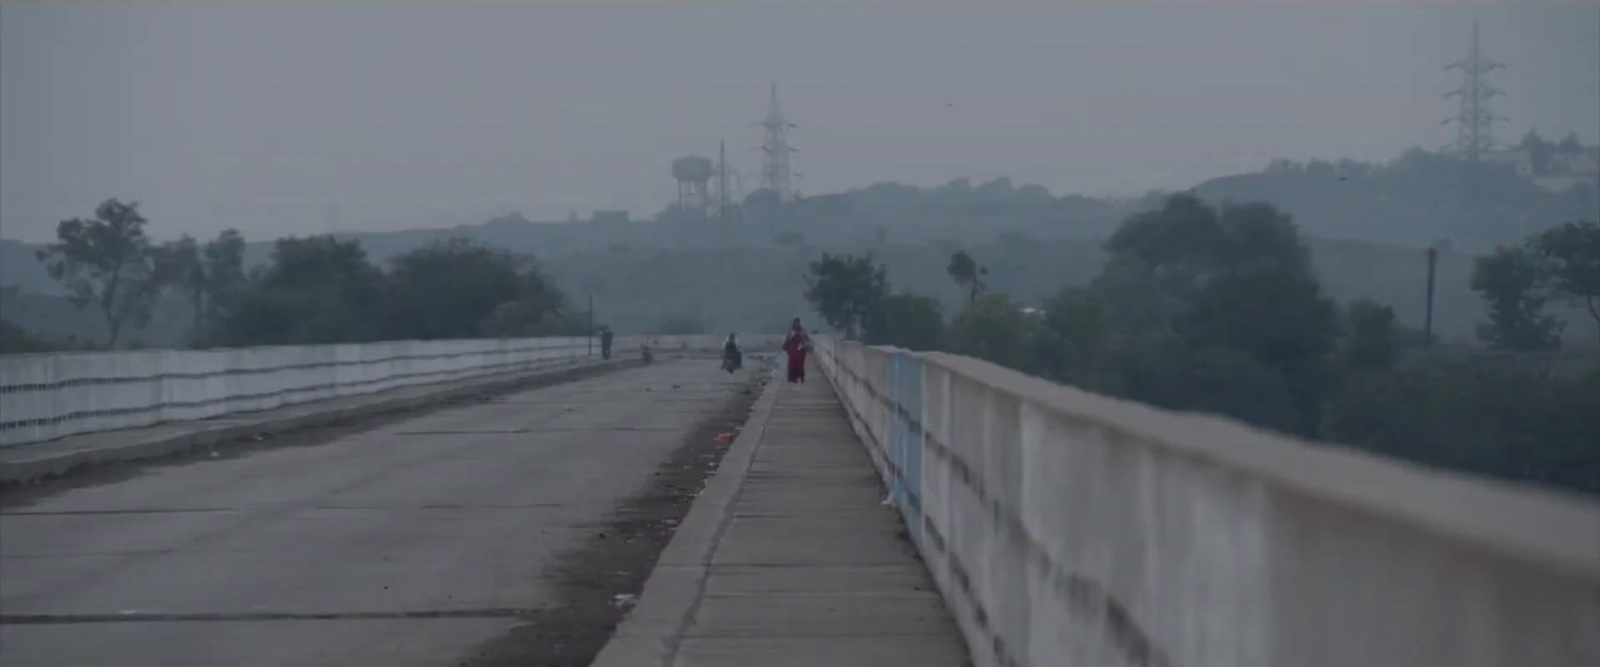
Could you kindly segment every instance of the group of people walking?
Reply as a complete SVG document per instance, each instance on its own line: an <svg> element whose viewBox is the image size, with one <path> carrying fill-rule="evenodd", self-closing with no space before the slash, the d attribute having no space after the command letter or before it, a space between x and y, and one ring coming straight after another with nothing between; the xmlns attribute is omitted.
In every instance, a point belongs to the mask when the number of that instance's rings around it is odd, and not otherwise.
<svg viewBox="0 0 1600 667"><path fill-rule="evenodd" d="M799 318L795 317L781 347L787 358L787 381L791 383L804 383L806 358L811 350L812 343ZM738 348L736 334L730 333L724 345L723 367L729 374L739 369L742 365L742 353Z"/></svg>

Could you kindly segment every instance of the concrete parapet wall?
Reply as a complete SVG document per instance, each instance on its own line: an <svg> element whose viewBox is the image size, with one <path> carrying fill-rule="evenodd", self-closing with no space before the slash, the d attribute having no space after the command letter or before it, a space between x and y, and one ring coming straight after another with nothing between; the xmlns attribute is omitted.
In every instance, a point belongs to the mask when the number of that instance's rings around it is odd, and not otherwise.
<svg viewBox="0 0 1600 667"><path fill-rule="evenodd" d="M601 355L598 342L581 336L518 339L384 342L364 344L265 347L211 350L164 350L0 356L0 446L36 443L82 433L146 426L163 422L202 419L325 399L379 392L387 389L503 373L555 369L584 363ZM613 340L614 356L636 355L643 344L665 351L681 350L713 352L721 348L723 336L620 336ZM746 348L776 347L777 337L757 336L743 342Z"/></svg>
<svg viewBox="0 0 1600 667"><path fill-rule="evenodd" d="M974 359L818 339L816 361L837 390L980 666L1163 665L1194 667L1600 666L1600 504L1590 499L1445 473L1262 431L1222 418L1160 410L1042 381Z"/></svg>

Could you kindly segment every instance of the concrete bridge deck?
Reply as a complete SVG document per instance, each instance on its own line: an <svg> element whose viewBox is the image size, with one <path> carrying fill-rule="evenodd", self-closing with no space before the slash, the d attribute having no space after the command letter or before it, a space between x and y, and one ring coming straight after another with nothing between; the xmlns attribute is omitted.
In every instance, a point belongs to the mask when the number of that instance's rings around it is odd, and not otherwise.
<svg viewBox="0 0 1600 667"><path fill-rule="evenodd" d="M497 395L360 424L327 426L165 462L120 466L7 489L0 505L0 665L386 665L672 667L843 665L1204 665L1346 667L1350 665L1488 667L1600 664L1600 502L1419 468L1341 448L1302 442L1215 417L1168 412L1054 385L973 359L819 339L811 385L773 384L757 368L729 377L708 359L595 369L596 375L548 387L502 386ZM884 479L893 481L897 507L882 507ZM713 438L745 423L730 447ZM60 391L102 392L63 380Z"/></svg>
<svg viewBox="0 0 1600 667"><path fill-rule="evenodd" d="M171 460L86 469L64 478L7 489L0 514L0 666L227 666L338 665L589 665L648 578L669 585L692 564L711 566L689 597L645 594L638 612L687 601L695 606L681 632L672 633L674 660L636 653L618 665L882 665L908 655L931 667L966 664L965 647L891 509L879 506L883 489L826 381L803 386L770 384L759 367L732 377L705 360L671 360L443 406L421 414L378 416L357 424L326 426ZM710 488L694 498L726 447L713 441L749 415L751 431L737 440ZM117 439L104 432L33 447L67 449Z"/></svg>

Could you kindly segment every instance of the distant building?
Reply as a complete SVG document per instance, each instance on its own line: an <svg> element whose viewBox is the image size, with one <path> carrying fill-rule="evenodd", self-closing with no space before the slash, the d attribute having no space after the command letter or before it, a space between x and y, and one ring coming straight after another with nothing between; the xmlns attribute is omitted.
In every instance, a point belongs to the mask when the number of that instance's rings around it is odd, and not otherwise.
<svg viewBox="0 0 1600 667"><path fill-rule="evenodd" d="M625 223L629 222L629 212L625 210L597 210L592 213L591 220L592 223Z"/></svg>
<svg viewBox="0 0 1600 667"><path fill-rule="evenodd" d="M1549 173L1533 178L1533 184L1551 192L1565 192L1583 184L1600 190L1600 147L1590 147L1577 154L1564 154L1550 155L1550 168Z"/></svg>
<svg viewBox="0 0 1600 667"><path fill-rule="evenodd" d="M1600 188L1600 146L1586 147L1579 151L1569 152L1557 151L1551 155L1549 168L1546 173L1534 178L1535 184L1548 191L1559 192L1570 190L1582 184Z"/></svg>
<svg viewBox="0 0 1600 667"><path fill-rule="evenodd" d="M1534 176L1534 168L1531 153L1520 148L1507 148L1509 149L1494 150L1483 153L1480 158L1484 163L1511 167L1520 175L1530 178Z"/></svg>
<svg viewBox="0 0 1600 667"><path fill-rule="evenodd" d="M1573 152L1553 151L1542 173L1536 172L1531 151L1516 147L1483 153L1481 160L1486 163L1511 167L1520 175L1531 180L1535 185L1549 192L1564 192L1584 183L1600 188L1600 145Z"/></svg>

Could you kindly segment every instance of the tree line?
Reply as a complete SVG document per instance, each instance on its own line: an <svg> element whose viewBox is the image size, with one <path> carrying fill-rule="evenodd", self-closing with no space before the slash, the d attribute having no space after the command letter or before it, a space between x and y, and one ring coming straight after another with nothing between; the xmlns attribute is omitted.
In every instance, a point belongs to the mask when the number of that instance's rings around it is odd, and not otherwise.
<svg viewBox="0 0 1600 667"><path fill-rule="evenodd" d="M347 343L384 340L583 335L588 325L533 259L454 238L413 249L381 268L370 260L359 242L330 236L288 237L276 241L270 263L247 272L244 262L245 237L232 228L205 242L187 236L159 245L148 238L148 222L135 204L110 199L97 206L93 218L60 221L54 241L36 254L53 279L61 283L76 307L92 309L104 320L108 334L102 346L115 349L128 325L143 326L160 296L175 293L184 296L192 315L191 343L197 347ZM3 325L7 351L49 350L52 346L31 339L11 324Z"/></svg>
<svg viewBox="0 0 1600 667"><path fill-rule="evenodd" d="M1129 216L1105 244L1111 260L1087 286L1065 288L1035 310L986 288L986 270L962 250L952 254L947 271L968 298L950 319L933 298L892 289L887 270L871 256L825 254L809 266L804 297L827 323L851 338L919 350L945 350L982 358L1043 378L1171 409L1217 413L1277 431L1459 470L1600 494L1600 365L1595 359L1538 353L1559 344L1542 309L1554 298L1586 301L1600 326L1600 226L1593 222L1569 223L1479 259L1472 281L1491 313L1480 332L1491 350L1450 350L1433 347L1422 333L1397 326L1392 309L1367 300L1340 304L1324 295L1299 231L1288 215L1265 203L1209 205L1191 194L1172 195L1159 210Z"/></svg>
<svg viewBox="0 0 1600 667"><path fill-rule="evenodd" d="M1157 209L1128 216L1104 244L1109 260L1087 285L1063 288L1035 309L990 288L991 271L961 249L952 253L945 268L963 296L952 318L933 297L892 289L887 268L870 256L824 254L808 266L804 298L831 325L851 338L921 350L947 350L990 360L1040 377L1167 408L1218 413L1291 434L1349 445L1448 467L1600 493L1600 364L1581 350L1557 353L1559 326L1544 310L1557 300L1581 303L1600 328L1600 226L1591 221L1566 223L1477 259L1470 282L1489 308L1479 333L1489 350L1434 348L1422 333L1398 326L1392 309L1367 300L1338 304L1323 292L1307 246L1290 216L1264 203L1209 205L1191 194L1170 196ZM247 271L242 234L230 229L209 240L150 241L138 205L113 199L98 205L92 218L65 220L39 258L76 304L104 318L110 348L129 325L145 321L160 295L181 295L192 315L191 341L198 347L336 343L384 340L585 334L589 326L533 259L455 239L418 247L379 267L356 241L324 236L279 239L267 264ZM53 348L0 321L0 343L7 352ZM686 317L674 329L702 330L699 321Z"/></svg>
<svg viewBox="0 0 1600 667"><path fill-rule="evenodd" d="M1518 350L1544 350L1560 347L1563 324L1546 312L1546 307L1553 299L1577 303L1593 318L1600 334L1600 224L1578 220L1529 236L1519 245L1498 247L1493 253L1476 260L1471 280L1472 288L1480 294L1486 304L1489 319L1479 327L1478 337L1496 348Z"/></svg>

